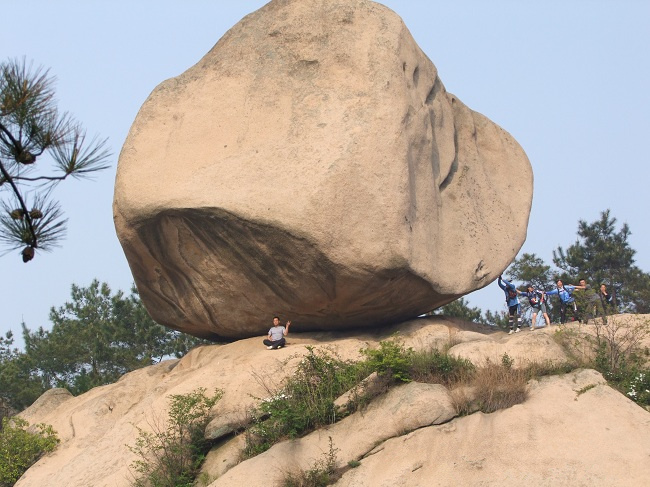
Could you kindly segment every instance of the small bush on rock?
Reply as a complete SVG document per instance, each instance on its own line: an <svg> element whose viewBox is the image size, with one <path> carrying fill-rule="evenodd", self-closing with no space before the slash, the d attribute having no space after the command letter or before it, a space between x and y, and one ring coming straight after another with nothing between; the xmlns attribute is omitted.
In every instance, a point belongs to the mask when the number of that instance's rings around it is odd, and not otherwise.
<svg viewBox="0 0 650 487"><path fill-rule="evenodd" d="M410 382L410 371L414 352L412 348L406 349L398 340L380 341L378 349L365 349L360 352L366 357L366 364L371 370L376 372L380 375L388 375L399 381L406 382Z"/></svg>
<svg viewBox="0 0 650 487"><path fill-rule="evenodd" d="M628 316L602 317L593 320L593 329L588 332L581 332L577 330L564 330L556 332L555 338L568 354L579 366L593 368L601 372L609 384L643 407L650 407L650 370L648 366L647 349L644 343L650 335L650 321L637 315Z"/></svg>
<svg viewBox="0 0 650 487"><path fill-rule="evenodd" d="M11 418L4 417L2 421L2 429L0 433L0 487L10 487L14 485L27 469L46 453L54 450L60 441L51 425L39 424L30 429L27 421L18 417Z"/></svg>
<svg viewBox="0 0 650 487"><path fill-rule="evenodd" d="M639 366L642 362L642 344L645 338L650 337L650 321L639 317L619 317L607 320L603 318L594 320L595 334L593 345L597 355L596 360L601 370L616 375L624 376L629 375L629 371Z"/></svg>
<svg viewBox="0 0 650 487"><path fill-rule="evenodd" d="M648 407L650 406L650 369L646 369L635 374L634 373L630 379L626 380L623 386L627 396L636 402L643 406Z"/></svg>
<svg viewBox="0 0 650 487"><path fill-rule="evenodd" d="M359 364L341 360L333 354L322 350L316 351L311 347L307 347L308 352L299 363L294 374L287 378L281 388L268 391L270 397L261 401L257 411L251 415L258 418L246 432L246 445L244 456L249 457L259 454L282 439L298 437L321 426L333 423L337 420L334 401L341 395L356 385L364 376L365 372Z"/></svg>
<svg viewBox="0 0 650 487"><path fill-rule="evenodd" d="M525 370L512 368L514 360L504 354L501 365L487 361L484 366L477 368L472 384L475 390L475 399L478 404L478 409L486 414L524 402L528 395L527 386L527 375Z"/></svg>
<svg viewBox="0 0 650 487"><path fill-rule="evenodd" d="M524 370L528 379L530 379L553 375L560 375L568 373L578 368L573 362L557 362L549 360L548 361L538 362L530 362Z"/></svg>
<svg viewBox="0 0 650 487"><path fill-rule="evenodd" d="M332 438L329 436L329 451L323 455L324 457L316 461L310 469L306 471L292 472L286 474L283 480L282 487L325 487L332 484L339 477L336 473L336 454L338 449L334 448Z"/></svg>
<svg viewBox="0 0 650 487"><path fill-rule="evenodd" d="M418 351L405 347L397 340L380 341L378 348L360 350L365 359L360 362L342 361L330 353L308 347L308 352L299 363L294 374L288 377L280 388L267 388L270 397L261 401L257 409L250 414L254 419L252 425L245 430L246 444L243 454L244 458L249 458L269 449L272 445L284 439L297 437L338 420L335 401L345 393L352 393L346 415L362 407L397 383L415 381L441 384L451 387L461 386L472 391L456 394L456 405L460 414L467 414L477 410L491 412L523 402L527 394L526 384L529 372L512 368L514 360L505 354L500 364L487 363L484 367L476 368L469 360L455 357L437 349Z"/></svg>
<svg viewBox="0 0 650 487"><path fill-rule="evenodd" d="M469 360L453 356L435 349L418 351L411 354L411 363L409 369L409 375L412 380L419 382L444 384L449 387L470 380L475 370L474 366Z"/></svg>
<svg viewBox="0 0 650 487"><path fill-rule="evenodd" d="M217 389L211 397L205 396L205 388L199 388L188 394L170 396L170 408L165 426L153 425L152 432L138 428L139 435L134 447L127 447L140 458L130 465L135 474L134 487L191 487L210 445L204 438L205 429L210 419L210 410L222 397L223 391Z"/></svg>

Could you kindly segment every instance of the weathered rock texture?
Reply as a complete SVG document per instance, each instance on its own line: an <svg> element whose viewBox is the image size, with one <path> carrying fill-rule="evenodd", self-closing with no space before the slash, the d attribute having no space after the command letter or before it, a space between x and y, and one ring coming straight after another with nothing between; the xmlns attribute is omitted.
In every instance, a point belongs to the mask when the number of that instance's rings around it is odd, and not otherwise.
<svg viewBox="0 0 650 487"><path fill-rule="evenodd" d="M354 459L361 465L346 472L336 486L443 486L514 485L637 486L650 484L650 414L605 384L601 375L588 369L560 376L543 378L529 382L530 397L522 404L490 414L477 413L455 419L449 392L440 385L411 383L394 389L370 403L369 407L325 428L295 440L279 443L263 454L240 463L244 435L223 437L209 454L203 471L213 487L246 485L251 487L282 485L282 478L290 471L310 468L328 452L330 436L337 451L337 465L344 466ZM127 374L115 384L99 387L75 398L59 391L50 392L21 415L31 423L45 422L54 426L62 440L57 450L38 461L17 483L17 487L65 486L70 487L128 487L131 477L127 467L135 458L126 445L135 445L138 427L148 429L166 416L169 395L187 393L199 387L224 389L223 398L212 411L216 417L205 433L213 439L221 426L235 422L238 413L243 422L246 407L269 395L258 379L277 381L291 373L309 346L331 349L343 359L358 359L360 347L373 347L399 329L405 345L419 350L456 343L454 349L463 357L463 345L485 343L484 355L469 351L476 363L501 359L492 355L506 353L515 359L515 366L524 365L526 355L566 360L546 341L556 328L509 336L501 332L487 332L478 326L439 318L429 318L354 337L322 332L289 336L288 347L275 351L265 350L259 337L199 348L180 360L165 362Z"/></svg>
<svg viewBox="0 0 650 487"><path fill-rule="evenodd" d="M523 404L491 414L476 413L439 426L431 426L386 441L365 456L358 468L351 470L335 485L339 487L389 487L400 485L412 487L447 486L630 486L649 485L650 475L647 467L650 454L650 414L609 387L597 371L583 369L561 377L549 377L531 383L529 400ZM211 485L229 485L217 481Z"/></svg>
<svg viewBox="0 0 650 487"><path fill-rule="evenodd" d="M384 6L367 0L274 0L233 27L200 62L181 75L159 85L144 103L131 129L120 156L115 190L114 211L116 228L142 298L155 321L197 336L238 338L260 333L272 314L290 317L305 330L331 330L400 322L430 310L491 282L511 261L524 241L532 195L532 170L524 152L508 133L446 91L433 64L422 52L399 17Z"/></svg>

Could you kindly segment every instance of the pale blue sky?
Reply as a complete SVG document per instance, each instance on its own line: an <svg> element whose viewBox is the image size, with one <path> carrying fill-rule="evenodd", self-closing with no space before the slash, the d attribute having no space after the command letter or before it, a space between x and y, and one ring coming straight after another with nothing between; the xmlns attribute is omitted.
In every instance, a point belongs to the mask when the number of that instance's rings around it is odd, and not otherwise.
<svg viewBox="0 0 650 487"><path fill-rule="evenodd" d="M527 152L535 173L535 190L527 240L521 252L535 253L551 264L552 249L575 241L578 219L595 220L601 211L610 207L614 216L632 227L631 245L637 250L637 265L650 272L648 202L650 111L650 27L650 2L639 0L466 1L389 0L381 2L397 12L436 67L447 90L510 132ZM109 283L113 290L129 290L133 279L114 231L111 206L117 157L135 115L149 93L162 80L178 75L198 61L234 23L267 2L252 0L222 1L2 1L3 25L0 31L0 59L23 57L49 68L58 81L56 86L61 109L71 112L93 134L109 137L113 155L111 168L91 182L65 181L56 192L69 218L68 235L62 248L38 255L31 263L23 264L17 251L0 257L0 334L10 329L19 334L23 319L30 328L49 327L48 310L69 300L71 283L86 287L95 278ZM503 310L502 292L493 284L469 296L472 305L494 310Z"/></svg>

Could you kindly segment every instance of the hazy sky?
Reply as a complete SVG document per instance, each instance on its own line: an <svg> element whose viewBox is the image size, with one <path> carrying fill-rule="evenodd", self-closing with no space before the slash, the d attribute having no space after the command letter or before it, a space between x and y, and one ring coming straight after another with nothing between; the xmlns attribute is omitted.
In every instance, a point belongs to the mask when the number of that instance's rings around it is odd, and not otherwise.
<svg viewBox="0 0 650 487"><path fill-rule="evenodd" d="M629 223L638 266L650 271L648 200L650 116L650 28L650 2L643 0L471 1L394 0L380 2L397 12L436 67L447 90L512 134L528 154L536 179L527 240L520 252L535 253L551 264L552 249L575 242L578 219L593 221L608 207L619 221ZM18 251L0 257L0 333L19 333L22 320L32 329L50 326L49 309L68 301L72 283L87 287L94 278L108 283L113 290L129 290L133 279L115 233L112 218L113 185L119 152L140 105L159 82L179 74L197 62L232 25L267 2L252 0L222 1L51 1L2 1L3 26L0 30L0 59L22 57L49 68L58 80L56 86L60 109L70 111L90 133L110 138L113 165L92 182L65 181L56 192L69 219L67 238L61 248L37 255L33 261L23 265ZM485 309L504 310L503 294L494 283L468 297L471 304ZM503 212L525 210L518 208L503 208Z"/></svg>

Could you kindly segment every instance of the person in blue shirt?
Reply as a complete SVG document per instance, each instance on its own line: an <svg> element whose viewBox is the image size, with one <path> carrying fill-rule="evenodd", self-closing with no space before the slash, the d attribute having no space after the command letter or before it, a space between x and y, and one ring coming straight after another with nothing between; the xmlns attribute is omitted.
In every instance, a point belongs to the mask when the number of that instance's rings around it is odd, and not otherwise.
<svg viewBox="0 0 650 487"><path fill-rule="evenodd" d="M572 321L575 321L577 317L577 307L573 293L576 289L585 289L585 286L565 285L563 284L562 280L557 280L557 288L546 292L546 296L558 295L560 302L560 323L562 324L566 323L566 316L567 308L571 308L573 311Z"/></svg>
<svg viewBox="0 0 650 487"><path fill-rule="evenodd" d="M535 330L535 326L537 317L537 314L541 312L546 322L546 326L550 326L550 321L545 302L545 292L541 290L535 290L532 284L527 284L527 291L517 291L522 295L528 298L532 311L533 311L531 325L531 331Z"/></svg>
<svg viewBox="0 0 650 487"><path fill-rule="evenodd" d="M508 307L509 326L510 328L509 334L520 332L520 323L521 319L520 314L520 304L518 298L518 291L514 285L508 281L503 279L501 275L498 278L498 284L505 294L506 303ZM515 322L516 324L516 330L515 327Z"/></svg>

